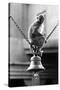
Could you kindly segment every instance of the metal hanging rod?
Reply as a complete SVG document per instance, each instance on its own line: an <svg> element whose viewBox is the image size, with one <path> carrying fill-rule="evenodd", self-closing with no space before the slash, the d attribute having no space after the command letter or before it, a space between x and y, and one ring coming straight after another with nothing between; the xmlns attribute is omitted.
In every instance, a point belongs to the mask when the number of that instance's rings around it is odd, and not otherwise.
<svg viewBox="0 0 60 90"><path fill-rule="evenodd" d="M48 40L51 35L57 27L58 26L58 22L56 25L47 37L46 40Z"/></svg>
<svg viewBox="0 0 60 90"><path fill-rule="evenodd" d="M14 23L23 36L28 43L31 44L23 32L16 22L12 16L9 16L9 20L11 18Z"/></svg>

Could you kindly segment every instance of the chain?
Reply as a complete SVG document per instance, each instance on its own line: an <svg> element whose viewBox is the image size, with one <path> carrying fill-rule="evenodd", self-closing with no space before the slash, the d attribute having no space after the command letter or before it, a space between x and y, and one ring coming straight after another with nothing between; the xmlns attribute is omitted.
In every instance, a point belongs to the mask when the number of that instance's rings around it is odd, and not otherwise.
<svg viewBox="0 0 60 90"><path fill-rule="evenodd" d="M14 17L10 16L9 19L11 18L14 23L23 36L28 43L30 44L29 40L27 38L21 29L13 18Z"/></svg>
<svg viewBox="0 0 60 90"><path fill-rule="evenodd" d="M51 35L57 27L58 26L58 22L57 24L47 37L46 40L48 40Z"/></svg>

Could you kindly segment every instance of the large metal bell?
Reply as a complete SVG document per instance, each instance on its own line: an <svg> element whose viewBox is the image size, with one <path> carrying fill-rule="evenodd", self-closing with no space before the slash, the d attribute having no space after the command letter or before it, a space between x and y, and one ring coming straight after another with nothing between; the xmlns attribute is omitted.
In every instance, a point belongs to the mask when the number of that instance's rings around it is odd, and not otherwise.
<svg viewBox="0 0 60 90"><path fill-rule="evenodd" d="M45 69L42 64L41 61L41 57L37 55L36 57L35 55L31 57L31 61L30 65L27 70L28 71L37 72L41 70L44 70Z"/></svg>

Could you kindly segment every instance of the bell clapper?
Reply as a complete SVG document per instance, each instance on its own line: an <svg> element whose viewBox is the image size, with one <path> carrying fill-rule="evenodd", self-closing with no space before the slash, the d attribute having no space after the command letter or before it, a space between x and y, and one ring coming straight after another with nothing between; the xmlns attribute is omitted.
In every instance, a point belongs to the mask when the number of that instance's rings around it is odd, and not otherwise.
<svg viewBox="0 0 60 90"><path fill-rule="evenodd" d="M37 72L33 72L33 76L36 80L39 76L39 73Z"/></svg>

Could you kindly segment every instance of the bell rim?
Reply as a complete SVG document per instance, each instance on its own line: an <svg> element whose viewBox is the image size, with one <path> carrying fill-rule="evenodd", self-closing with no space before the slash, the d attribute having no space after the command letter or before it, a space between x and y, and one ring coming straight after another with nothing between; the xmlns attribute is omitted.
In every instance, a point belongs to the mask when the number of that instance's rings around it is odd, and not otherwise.
<svg viewBox="0 0 60 90"><path fill-rule="evenodd" d="M36 66L38 67L32 67L31 69L31 65L30 67L28 67L26 71L33 71L31 72L35 71L39 71L44 70L46 69L42 66L43 68Z"/></svg>

